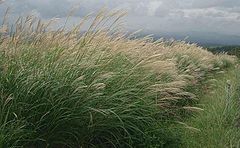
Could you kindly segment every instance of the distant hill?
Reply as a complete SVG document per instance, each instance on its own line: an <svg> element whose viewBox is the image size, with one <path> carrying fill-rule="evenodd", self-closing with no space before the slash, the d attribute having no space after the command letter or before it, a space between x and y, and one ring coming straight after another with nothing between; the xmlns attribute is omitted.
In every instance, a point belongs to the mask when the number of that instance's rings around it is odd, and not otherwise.
<svg viewBox="0 0 240 148"><path fill-rule="evenodd" d="M153 34L153 38L156 39L163 38L168 39L172 38L178 40L186 40L187 42L191 42L196 43L202 46L217 46L236 45L240 45L240 35L230 35L212 32L199 32L195 31L189 32L148 32L144 31L146 32L142 32L140 36L145 36L151 34Z"/></svg>
<svg viewBox="0 0 240 148"><path fill-rule="evenodd" d="M207 47L208 50L214 53L218 53L225 52L231 55L235 55L240 58L240 46L211 46Z"/></svg>

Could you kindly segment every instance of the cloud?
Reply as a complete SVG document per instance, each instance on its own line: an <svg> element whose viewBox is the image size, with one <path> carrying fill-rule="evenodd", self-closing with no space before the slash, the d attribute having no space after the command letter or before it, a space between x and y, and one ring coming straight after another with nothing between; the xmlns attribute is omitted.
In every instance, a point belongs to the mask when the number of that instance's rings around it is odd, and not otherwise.
<svg viewBox="0 0 240 148"><path fill-rule="evenodd" d="M154 16L156 12L156 9L157 11L162 4L162 1L151 1L150 3L149 1L148 8L148 15L150 16Z"/></svg>
<svg viewBox="0 0 240 148"><path fill-rule="evenodd" d="M238 5L238 6L240 5L240 1L238 0L200 0L202 1L196 0L192 0L192 3L193 7L198 8L204 8L217 7L230 8Z"/></svg>
<svg viewBox="0 0 240 148"><path fill-rule="evenodd" d="M131 30L136 29L143 29L150 30L154 32L165 31L193 31L216 32L220 32L230 34L240 34L240 0L169 0L6 0L4 6L0 6L0 14L3 14L4 7L10 6L13 12L13 15L25 15L33 12L40 17L47 19L54 17L65 18L71 8L79 6L79 8L74 15L74 19L77 20L89 13L96 11L105 6L109 9L123 9L128 11L128 17L125 19L127 23L127 28Z"/></svg>

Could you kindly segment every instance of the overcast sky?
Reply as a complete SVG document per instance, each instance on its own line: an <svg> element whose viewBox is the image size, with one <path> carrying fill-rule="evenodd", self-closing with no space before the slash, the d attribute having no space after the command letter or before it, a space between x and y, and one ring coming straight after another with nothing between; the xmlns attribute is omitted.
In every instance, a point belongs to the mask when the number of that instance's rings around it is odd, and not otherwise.
<svg viewBox="0 0 240 148"><path fill-rule="evenodd" d="M0 15L5 11L6 6L10 7L13 14L18 15L33 13L45 19L49 19L53 17L64 18L70 9L74 6L81 6L75 15L75 19L79 19L90 12L100 9L104 6L110 9L124 9L128 11L128 15L126 18L127 28L131 30L134 29L144 29L145 31L156 32L184 32L189 31L212 32L235 35L240 35L240 0L6 0L0 7Z"/></svg>

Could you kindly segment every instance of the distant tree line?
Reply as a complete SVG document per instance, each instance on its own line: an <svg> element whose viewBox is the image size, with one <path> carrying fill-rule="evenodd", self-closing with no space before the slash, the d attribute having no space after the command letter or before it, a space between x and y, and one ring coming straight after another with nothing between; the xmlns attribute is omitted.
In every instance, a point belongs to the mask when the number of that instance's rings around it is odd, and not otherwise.
<svg viewBox="0 0 240 148"><path fill-rule="evenodd" d="M218 46L214 47L207 47L208 50L214 53L222 53L224 52L230 55L235 55L240 58L240 46Z"/></svg>

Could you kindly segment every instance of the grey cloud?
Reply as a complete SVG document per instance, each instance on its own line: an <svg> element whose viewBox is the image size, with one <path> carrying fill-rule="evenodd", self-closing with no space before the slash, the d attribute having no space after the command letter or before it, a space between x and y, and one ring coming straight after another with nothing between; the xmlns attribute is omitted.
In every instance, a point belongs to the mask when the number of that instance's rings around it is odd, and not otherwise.
<svg viewBox="0 0 240 148"><path fill-rule="evenodd" d="M230 8L236 6L240 6L240 1L236 0L180 0L182 1L178 3L183 3L180 5L184 8L208 8L217 7Z"/></svg>
<svg viewBox="0 0 240 148"><path fill-rule="evenodd" d="M160 8L156 10L155 15L155 16L160 17L165 17L169 15L170 13L169 9L165 8Z"/></svg>
<svg viewBox="0 0 240 148"><path fill-rule="evenodd" d="M104 6L110 9L124 9L128 11L128 15L125 19L128 25L127 26L128 29L142 29L151 30L156 32L163 31L188 31L193 30L209 32L213 31L232 34L240 34L240 0L170 0L6 0L5 5L11 7L15 15L22 15L33 12L41 17L45 19L56 17L65 18L71 8L80 5L74 16L76 20L87 14L98 10ZM0 5L0 13L3 14L3 6Z"/></svg>

